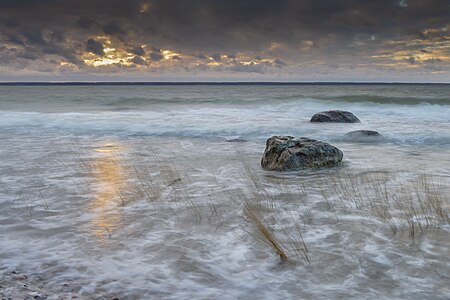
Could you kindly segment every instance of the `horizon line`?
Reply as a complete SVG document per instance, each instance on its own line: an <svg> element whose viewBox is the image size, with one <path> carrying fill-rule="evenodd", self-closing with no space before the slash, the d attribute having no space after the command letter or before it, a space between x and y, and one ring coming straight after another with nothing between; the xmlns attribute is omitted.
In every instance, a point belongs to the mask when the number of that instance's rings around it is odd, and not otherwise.
<svg viewBox="0 0 450 300"><path fill-rule="evenodd" d="M147 85L151 86L176 85L450 85L450 82L401 82L393 81L389 82L375 81L0 81L0 86L32 86L59 85L74 86L81 85L79 86L88 85Z"/></svg>

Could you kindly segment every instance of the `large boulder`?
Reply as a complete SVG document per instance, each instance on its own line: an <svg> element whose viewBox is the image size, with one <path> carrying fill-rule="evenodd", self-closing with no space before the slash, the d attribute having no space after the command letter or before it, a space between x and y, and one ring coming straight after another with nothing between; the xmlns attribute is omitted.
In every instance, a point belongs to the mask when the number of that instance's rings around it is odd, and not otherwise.
<svg viewBox="0 0 450 300"><path fill-rule="evenodd" d="M330 111L326 111L317 113L313 115L310 121L313 122L325 122L346 123L360 123L360 121L353 113L346 111L336 110L332 110Z"/></svg>
<svg viewBox="0 0 450 300"><path fill-rule="evenodd" d="M352 131L345 134L345 139L350 141L363 142L374 142L379 141L383 139L382 135L376 131L366 130L355 130L357 131Z"/></svg>
<svg viewBox="0 0 450 300"><path fill-rule="evenodd" d="M327 143L303 137L297 138L290 136L273 136L267 140L265 150L261 161L261 165L264 169L269 170L282 171L295 170L309 168L332 167L342 161L343 157L342 151L335 147Z"/></svg>

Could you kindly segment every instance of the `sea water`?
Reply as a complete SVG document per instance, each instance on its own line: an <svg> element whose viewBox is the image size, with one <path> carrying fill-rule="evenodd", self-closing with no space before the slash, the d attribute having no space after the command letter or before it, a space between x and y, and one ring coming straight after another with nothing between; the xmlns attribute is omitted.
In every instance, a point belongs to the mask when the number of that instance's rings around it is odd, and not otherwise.
<svg viewBox="0 0 450 300"><path fill-rule="evenodd" d="M408 216L406 207L419 208L406 199L417 199L425 186L434 198L438 193L444 213L449 212L450 152L450 85L198 85L150 86L140 85L48 86L0 86L0 296L17 299L35 296L62 299L77 297L83 299L326 299L336 298L391 299L450 299L450 226L444 221L429 220L419 212ZM344 152L343 162L335 168L282 173L262 170L260 163L266 140L273 135L307 137L331 143ZM310 123L314 113L334 109L352 111L362 123ZM255 210L263 223L289 254L288 260L282 260L247 213L249 207ZM354 130L376 130L383 138L368 141L350 140L344 134ZM382 215L377 206L399 213L397 217ZM396 223L394 231L386 220ZM411 234L411 221L417 223Z"/></svg>

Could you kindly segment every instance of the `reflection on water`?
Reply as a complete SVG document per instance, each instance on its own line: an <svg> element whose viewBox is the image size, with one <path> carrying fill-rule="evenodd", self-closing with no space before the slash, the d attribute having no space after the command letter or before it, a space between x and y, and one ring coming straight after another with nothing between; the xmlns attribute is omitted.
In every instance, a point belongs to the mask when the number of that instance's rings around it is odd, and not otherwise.
<svg viewBox="0 0 450 300"><path fill-rule="evenodd" d="M89 210L95 214L91 222L94 226L94 233L100 239L111 238L115 230L119 228L122 221L122 216L119 207L123 202L123 191L127 189L127 175L126 170L123 166L123 162L121 156L124 150L123 146L115 144L105 144L95 149L96 153L92 166L93 179L93 190L96 190L95 195L90 205Z"/></svg>

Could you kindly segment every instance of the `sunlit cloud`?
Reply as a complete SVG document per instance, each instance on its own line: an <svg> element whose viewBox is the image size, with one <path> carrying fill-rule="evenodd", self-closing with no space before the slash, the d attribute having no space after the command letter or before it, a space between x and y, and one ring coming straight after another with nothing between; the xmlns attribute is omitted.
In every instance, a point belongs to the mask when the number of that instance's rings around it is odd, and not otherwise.
<svg viewBox="0 0 450 300"><path fill-rule="evenodd" d="M164 59L167 60L174 59L176 57L180 58L181 56L181 54L170 50L161 50L161 54L162 53Z"/></svg>
<svg viewBox="0 0 450 300"><path fill-rule="evenodd" d="M140 8L139 12L142 13L147 13L150 9L150 3L148 2L143 2L140 4Z"/></svg>

